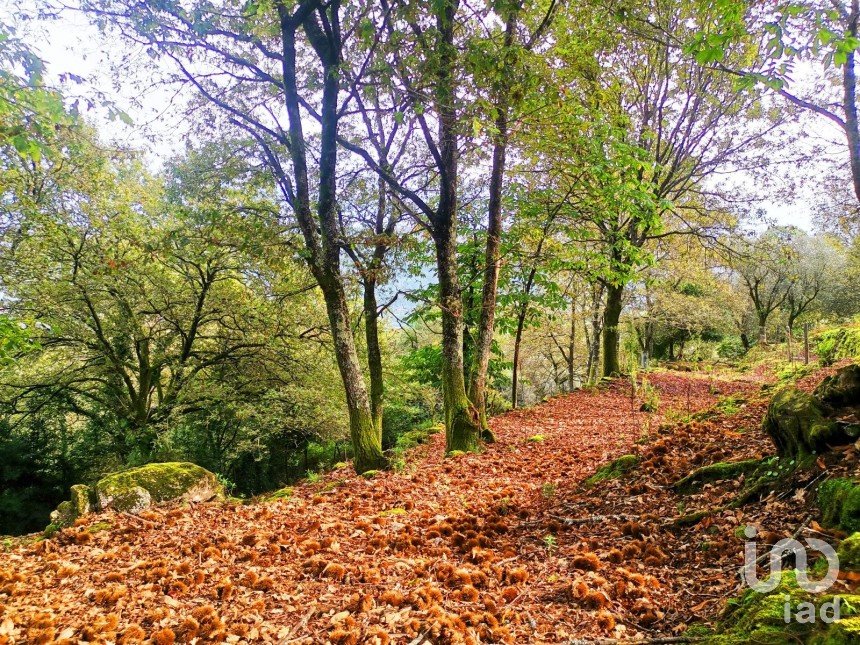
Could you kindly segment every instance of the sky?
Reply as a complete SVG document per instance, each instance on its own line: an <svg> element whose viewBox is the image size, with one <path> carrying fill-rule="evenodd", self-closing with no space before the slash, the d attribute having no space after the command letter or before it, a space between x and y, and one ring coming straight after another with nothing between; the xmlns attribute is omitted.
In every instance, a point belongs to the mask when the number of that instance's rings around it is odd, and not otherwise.
<svg viewBox="0 0 860 645"><path fill-rule="evenodd" d="M164 87L141 87L133 70L147 54L130 48L121 41L109 39L88 23L86 17L74 11L64 12L62 17L46 24L19 20L22 14L35 10L31 2L0 0L0 20L7 24L17 24L30 35L27 40L47 64L49 76L55 78L64 73L73 73L86 79L82 85L70 87L67 93L91 96L100 92L131 117L133 125L129 126L116 119L110 119L108 109L100 105L85 112L85 118L94 124L105 142L143 150L151 167L157 169L164 160L182 151L185 125L181 119L183 97L177 97ZM828 172L828 166L823 162L804 167L796 164L779 166L770 171L776 181L766 198L756 204L776 223L796 226L808 230L813 230L813 212L820 199L816 178ZM831 123L820 117L804 118L799 127L809 142L826 143L831 150L845 150L842 135ZM741 193L754 192L760 179L743 173L736 173L723 179ZM789 183L806 185L793 201L787 201L778 185ZM125 69L128 73L112 74L116 52L121 52L127 60ZM814 70L801 70L800 74L812 74Z"/></svg>

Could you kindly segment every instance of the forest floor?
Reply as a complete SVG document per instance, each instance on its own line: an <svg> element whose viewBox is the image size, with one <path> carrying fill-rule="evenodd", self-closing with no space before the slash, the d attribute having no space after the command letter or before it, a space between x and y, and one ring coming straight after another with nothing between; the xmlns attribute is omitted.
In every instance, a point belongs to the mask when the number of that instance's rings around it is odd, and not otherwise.
<svg viewBox="0 0 860 645"><path fill-rule="evenodd" d="M409 454L405 470L363 478L345 467L294 488L291 498L247 505L224 503L158 507L136 516L111 513L89 516L52 539L14 547L0 554L0 642L184 642L381 643L553 643L592 638L638 639L681 634L691 623L715 621L726 600L738 591L743 548L739 528L750 522L785 538L809 517L811 505L802 487L789 498L775 494L741 509L719 512L692 526L678 528L672 520L690 511L717 507L740 489L741 478L681 497L669 485L701 464L768 456L774 449L759 425L767 404L768 373L703 374L660 371L646 375L661 397L658 412L644 413L628 379L554 398L532 408L510 412L491 421L498 440L482 453L443 458L444 436L438 433ZM608 462L630 452L639 456L638 466L625 475L588 486L583 481ZM811 388L827 371L820 371L799 382ZM852 446L843 459L857 465Z"/></svg>

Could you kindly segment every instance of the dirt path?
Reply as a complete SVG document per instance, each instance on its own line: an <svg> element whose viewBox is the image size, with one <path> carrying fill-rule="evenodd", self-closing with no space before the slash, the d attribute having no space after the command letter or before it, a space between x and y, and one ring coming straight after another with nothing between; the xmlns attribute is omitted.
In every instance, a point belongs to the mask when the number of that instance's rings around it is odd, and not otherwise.
<svg viewBox="0 0 860 645"><path fill-rule="evenodd" d="M600 465L620 455L660 442L658 428L668 410L673 418L702 410L724 395L758 389L755 383L665 373L648 376L661 396L660 414L640 413L626 381L553 399L532 409L510 413L492 421L499 440L482 454L442 459L443 436L437 435L411 455L404 473L383 473L368 481L343 468L316 483L297 486L291 499L250 506L208 504L187 508L158 508L136 517L112 514L97 516L51 540L0 554L0 642L152 641L158 643L213 640L296 643L418 643L423 634L434 643L563 642L572 637L669 633L689 617L676 610L684 580L676 580L666 537L643 534L641 525L624 528L622 522L610 521L564 526L564 517L579 519L613 510L634 515L669 513L653 479L632 495L616 480L583 491L579 483ZM659 473L666 464L646 463L645 473Z"/></svg>

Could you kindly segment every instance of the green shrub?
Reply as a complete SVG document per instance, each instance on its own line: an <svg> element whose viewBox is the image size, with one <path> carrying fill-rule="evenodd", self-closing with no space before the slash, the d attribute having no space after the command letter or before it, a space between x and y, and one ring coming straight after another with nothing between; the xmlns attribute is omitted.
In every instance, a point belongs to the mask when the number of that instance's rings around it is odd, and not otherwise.
<svg viewBox="0 0 860 645"><path fill-rule="evenodd" d="M741 358L746 352L742 342L739 336L731 336L722 340L717 347L717 355L721 358L732 360Z"/></svg>
<svg viewBox="0 0 860 645"><path fill-rule="evenodd" d="M825 330L817 335L816 344L816 351L821 365L830 365L843 358L860 358L860 327L841 327L833 329Z"/></svg>

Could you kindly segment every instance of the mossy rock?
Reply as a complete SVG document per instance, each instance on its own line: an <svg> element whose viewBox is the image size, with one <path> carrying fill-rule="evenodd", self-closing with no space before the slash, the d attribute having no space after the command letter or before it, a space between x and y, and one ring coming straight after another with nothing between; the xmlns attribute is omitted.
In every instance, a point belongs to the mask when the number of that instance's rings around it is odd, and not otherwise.
<svg viewBox="0 0 860 645"><path fill-rule="evenodd" d="M844 478L833 478L822 483L818 488L818 504L822 513L822 521L825 526L837 528L850 533L860 531L860 485L852 479Z"/></svg>
<svg viewBox="0 0 860 645"><path fill-rule="evenodd" d="M762 426L774 443L780 455L803 456L819 452L826 449L828 445L835 445L846 442L841 439L841 433L836 423L828 419L821 403L810 394L792 387L786 387L776 393L770 403Z"/></svg>
<svg viewBox="0 0 860 645"><path fill-rule="evenodd" d="M65 501L60 503L55 511L52 512L50 516L52 526L56 529L71 526L73 525L76 519L91 512L92 508L93 495L92 490L87 485L72 485L70 489L71 497L70 501Z"/></svg>
<svg viewBox="0 0 860 645"><path fill-rule="evenodd" d="M620 457L597 470L594 474L585 480L585 486L590 487L603 481L620 478L634 469L639 463L641 459L638 455L629 454Z"/></svg>
<svg viewBox="0 0 860 645"><path fill-rule="evenodd" d="M821 365L830 365L840 359L845 358L855 358L860 357L860 327L842 327L828 330L818 335L816 351Z"/></svg>
<svg viewBox="0 0 860 645"><path fill-rule="evenodd" d="M734 462L720 462L699 468L673 484L673 488L680 493L688 493L701 488L704 484L724 480L734 479L743 474L753 473L761 464L760 460L752 459Z"/></svg>
<svg viewBox="0 0 860 645"><path fill-rule="evenodd" d="M224 488L214 474L199 466L186 462L166 462L151 464L112 474L100 480L94 487L98 510L113 509L130 512L138 512L154 503L180 499L191 502L201 502L224 497Z"/></svg>
<svg viewBox="0 0 860 645"><path fill-rule="evenodd" d="M817 620L811 623L802 623L793 619L786 623L785 616L785 606L788 601L790 614L794 617L801 603L813 602L817 613L823 603L832 603L836 596L825 594L812 595L797 586L796 571L784 571L778 586L772 592L762 593L749 589L737 598L730 600L714 636L705 638L704 642L716 645L738 645L752 643L763 645L783 645L789 643L815 643L821 645L856 641L834 641L828 640L846 629L852 630L860 604L860 597L851 595L838 595L841 619L832 624Z"/></svg>
<svg viewBox="0 0 860 645"><path fill-rule="evenodd" d="M860 617L855 616L836 621L820 634L814 635L809 641L810 645L855 645L860 642Z"/></svg>
<svg viewBox="0 0 860 645"><path fill-rule="evenodd" d="M456 458L464 456L467 452L460 450L452 450L445 454L446 458Z"/></svg>
<svg viewBox="0 0 860 645"><path fill-rule="evenodd" d="M368 470L361 473L359 474L366 479L372 479L381 473L382 471L374 469L372 470Z"/></svg>
<svg viewBox="0 0 860 645"><path fill-rule="evenodd" d="M840 569L846 571L860 571L860 532L855 532L841 542L837 551L840 564Z"/></svg>
<svg viewBox="0 0 860 645"><path fill-rule="evenodd" d="M837 408L860 405L860 365L852 364L841 368L826 378L815 388L814 395L825 404L833 408Z"/></svg>
<svg viewBox="0 0 860 645"><path fill-rule="evenodd" d="M541 434L537 434L528 438L527 441L531 443L540 443L544 441L545 441L545 436Z"/></svg>

